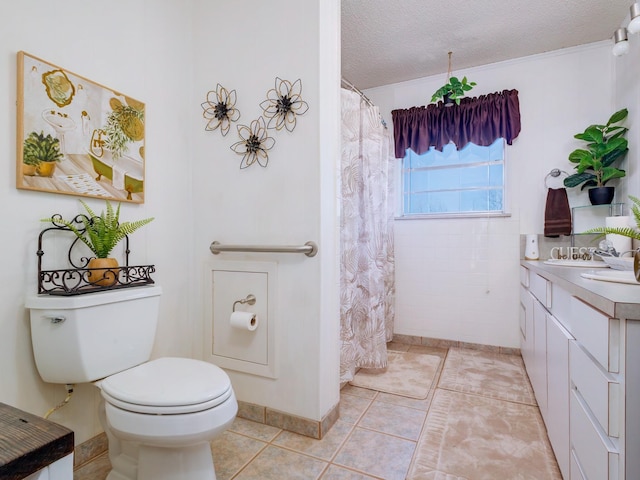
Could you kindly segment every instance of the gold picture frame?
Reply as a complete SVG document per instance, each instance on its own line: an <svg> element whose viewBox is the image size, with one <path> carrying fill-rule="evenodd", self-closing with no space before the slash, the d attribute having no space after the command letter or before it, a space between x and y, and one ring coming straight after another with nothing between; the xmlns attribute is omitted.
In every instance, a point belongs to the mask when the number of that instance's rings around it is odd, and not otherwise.
<svg viewBox="0 0 640 480"><path fill-rule="evenodd" d="M144 204L145 158L145 104L137 100L24 52L20 51L17 56L18 85L17 98L17 143L16 188Z"/></svg>

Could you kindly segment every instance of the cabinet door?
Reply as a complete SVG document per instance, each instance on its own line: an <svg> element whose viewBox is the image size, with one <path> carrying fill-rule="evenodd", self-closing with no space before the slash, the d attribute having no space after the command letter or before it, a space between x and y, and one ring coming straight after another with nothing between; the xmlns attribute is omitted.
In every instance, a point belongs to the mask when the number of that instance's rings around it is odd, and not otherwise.
<svg viewBox="0 0 640 480"><path fill-rule="evenodd" d="M569 342L573 338L554 316L548 314L546 318L547 392L547 407L545 420L549 439L555 454L559 467L564 478L569 479L570 472L569 406L570 402L569 367Z"/></svg>
<svg viewBox="0 0 640 480"><path fill-rule="evenodd" d="M532 296L522 285L520 288L520 310L519 314L521 342L521 353L529 375L531 375L530 371L533 363L533 341L534 337L533 326L533 304L534 300Z"/></svg>
<svg viewBox="0 0 640 480"><path fill-rule="evenodd" d="M547 406L547 365L546 352L547 348L546 341L546 323L547 311L536 299L533 303L533 357L532 368L529 374L532 385L541 414L546 422Z"/></svg>

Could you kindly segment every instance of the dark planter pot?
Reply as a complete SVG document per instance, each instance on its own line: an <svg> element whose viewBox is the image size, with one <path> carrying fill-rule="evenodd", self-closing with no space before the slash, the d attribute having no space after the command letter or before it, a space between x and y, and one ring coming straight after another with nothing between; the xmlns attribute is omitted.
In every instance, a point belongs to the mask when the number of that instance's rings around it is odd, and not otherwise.
<svg viewBox="0 0 640 480"><path fill-rule="evenodd" d="M611 204L613 200L615 191L615 187L595 187L588 190L590 200L592 205L600 205Z"/></svg>
<svg viewBox="0 0 640 480"><path fill-rule="evenodd" d="M445 107L449 107L453 106L455 102L450 98L449 94L445 94L443 97L443 103Z"/></svg>

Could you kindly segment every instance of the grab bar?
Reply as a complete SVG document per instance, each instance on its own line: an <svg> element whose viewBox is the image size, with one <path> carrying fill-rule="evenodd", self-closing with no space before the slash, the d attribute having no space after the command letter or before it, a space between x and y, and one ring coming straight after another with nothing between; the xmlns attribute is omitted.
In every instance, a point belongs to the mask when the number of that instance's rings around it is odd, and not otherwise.
<svg viewBox="0 0 640 480"><path fill-rule="evenodd" d="M211 253L216 255L222 252L258 252L281 253L303 253L309 257L314 257L318 251L318 247L316 243L312 241L308 241L304 245L298 246L275 246L253 245L225 245L215 240L210 246Z"/></svg>

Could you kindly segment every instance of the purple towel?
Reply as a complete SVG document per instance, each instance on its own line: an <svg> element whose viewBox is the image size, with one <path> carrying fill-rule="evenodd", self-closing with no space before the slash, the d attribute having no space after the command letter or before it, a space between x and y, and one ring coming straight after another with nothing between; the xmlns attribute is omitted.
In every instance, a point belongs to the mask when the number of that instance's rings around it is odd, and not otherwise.
<svg viewBox="0 0 640 480"><path fill-rule="evenodd" d="M550 188L549 187L546 202L544 228L544 236L549 237L557 237L561 235L570 235L572 231L571 211L569 205L567 193L565 188L556 189Z"/></svg>

